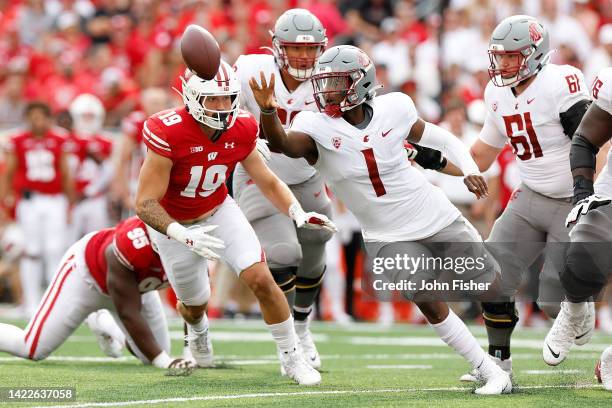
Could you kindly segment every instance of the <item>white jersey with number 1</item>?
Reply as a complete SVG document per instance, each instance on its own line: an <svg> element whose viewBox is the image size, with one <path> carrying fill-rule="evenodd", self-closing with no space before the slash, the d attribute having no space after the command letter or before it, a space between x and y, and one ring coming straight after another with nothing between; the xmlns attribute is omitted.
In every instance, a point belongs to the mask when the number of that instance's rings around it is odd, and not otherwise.
<svg viewBox="0 0 612 408"><path fill-rule="evenodd" d="M552 198L564 198L573 196L573 183L569 160L569 155L571 140L564 132L559 115L581 100L589 99L588 91L582 73L575 66L547 64L541 70L531 84L520 95L515 96L511 87L496 87L491 81L486 88L484 98L487 111L480 139L490 145L501 149L508 142L515 153L522 182L533 191Z"/></svg>
<svg viewBox="0 0 612 408"><path fill-rule="evenodd" d="M356 217L361 225L364 239L368 241L394 242L419 240L433 235L453 222L460 214L440 189L430 184L421 172L410 165L404 149L404 141L419 116L410 97L401 93L390 93L366 102L373 108L373 115L367 127L361 130L341 118L332 118L325 114L316 112L302 112L295 117L291 129L308 134L315 141L318 151L318 159L315 166L333 192L349 209Z"/></svg>
<svg viewBox="0 0 612 408"><path fill-rule="evenodd" d="M275 76L275 97L279 106L277 110L279 118L284 127L288 128L295 115L301 111L318 111L313 95L313 89L310 80L303 81L293 92L289 92L282 81L279 69L272 55L253 54L240 56L235 63L234 67L241 83L241 107L249 111L259 120L260 111L249 85L249 81L252 76L259 82L260 78L260 71L264 72L267 81L273 72ZM272 158L266 165L283 181L289 185L299 184L309 179L315 174L315 170L303 159L293 159L279 153L272 153ZM244 171L241 166L237 166L237 171Z"/></svg>
<svg viewBox="0 0 612 408"><path fill-rule="evenodd" d="M612 115L612 67L608 67L600 71L593 83L592 90L593 103L594 103L609 114ZM609 149L607 157L607 163L601 172L595 183L595 191L599 194L610 196L612 196L612 149Z"/></svg>

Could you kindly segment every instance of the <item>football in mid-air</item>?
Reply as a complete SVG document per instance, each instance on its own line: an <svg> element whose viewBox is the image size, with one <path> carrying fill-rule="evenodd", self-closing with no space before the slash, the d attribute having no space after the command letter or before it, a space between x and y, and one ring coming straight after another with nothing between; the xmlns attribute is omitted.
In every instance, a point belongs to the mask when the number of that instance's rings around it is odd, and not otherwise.
<svg viewBox="0 0 612 408"><path fill-rule="evenodd" d="M181 39L181 51L182 57L187 67L199 77L205 80L209 80L213 79L217 72L219 67L221 58L219 46L214 37L205 29L198 25L192 24L185 29Z"/></svg>

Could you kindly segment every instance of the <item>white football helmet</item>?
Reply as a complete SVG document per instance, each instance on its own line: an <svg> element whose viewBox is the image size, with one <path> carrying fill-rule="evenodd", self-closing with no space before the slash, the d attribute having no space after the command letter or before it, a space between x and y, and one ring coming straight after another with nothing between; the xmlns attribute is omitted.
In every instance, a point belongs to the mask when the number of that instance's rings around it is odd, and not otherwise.
<svg viewBox="0 0 612 408"><path fill-rule="evenodd" d="M88 93L77 96L72 102L69 108L69 112L73 122L73 129L78 135L89 136L99 133L103 125L105 117L105 109L100 99L93 95Z"/></svg>
<svg viewBox="0 0 612 408"><path fill-rule="evenodd" d="M232 127L235 122L238 115L239 105L239 98L241 90L241 85L233 69L229 64L222 60L219 67L217 74L212 80L205 80L190 71L186 73L187 80L181 76L182 90L181 94L183 101L192 117L201 123L211 128L224 131ZM221 111L209 109L205 107L206 98L210 96L227 96L232 97L231 109Z"/></svg>
<svg viewBox="0 0 612 408"><path fill-rule="evenodd" d="M26 239L22 230L15 222L6 226L0 234L0 252L3 258L12 263L17 261L22 257L25 252Z"/></svg>

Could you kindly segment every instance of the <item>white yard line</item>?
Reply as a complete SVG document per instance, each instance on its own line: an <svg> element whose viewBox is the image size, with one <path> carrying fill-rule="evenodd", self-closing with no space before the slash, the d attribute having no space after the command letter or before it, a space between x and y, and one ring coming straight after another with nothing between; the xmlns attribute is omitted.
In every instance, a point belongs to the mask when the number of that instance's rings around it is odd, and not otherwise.
<svg viewBox="0 0 612 408"><path fill-rule="evenodd" d="M419 370L426 370L431 369L434 367L430 365L367 365L366 368L371 369L398 369Z"/></svg>
<svg viewBox="0 0 612 408"><path fill-rule="evenodd" d="M198 401L209 401L232 400L259 398L292 397L299 396L349 395L370 394L391 394L404 393L427 392L460 392L471 393L473 388L465 387L442 387L438 388L420 388L364 390L333 390L290 392L266 393L255 393L196 397L174 398L143 400L125 401L121 402L89 403L65 405L33 407L36 408L79 408L102 407L115 407L139 405L146 405ZM583 385L540 385L516 387L517 390L558 389L586 389L599 388L602 386L591 384L585 384Z"/></svg>
<svg viewBox="0 0 612 408"><path fill-rule="evenodd" d="M541 370L521 370L521 373L525 374L534 375L556 375L565 374L563 375L570 374L582 374L587 371L583 369L543 369Z"/></svg>

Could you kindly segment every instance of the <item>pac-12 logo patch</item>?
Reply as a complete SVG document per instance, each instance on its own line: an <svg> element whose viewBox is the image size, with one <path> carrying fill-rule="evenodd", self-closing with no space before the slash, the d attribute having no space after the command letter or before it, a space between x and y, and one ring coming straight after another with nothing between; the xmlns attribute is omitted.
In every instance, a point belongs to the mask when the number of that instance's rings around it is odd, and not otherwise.
<svg viewBox="0 0 612 408"><path fill-rule="evenodd" d="M336 149L339 149L341 145L342 141L341 137L335 137L331 139L333 140L332 141L333 145Z"/></svg>

